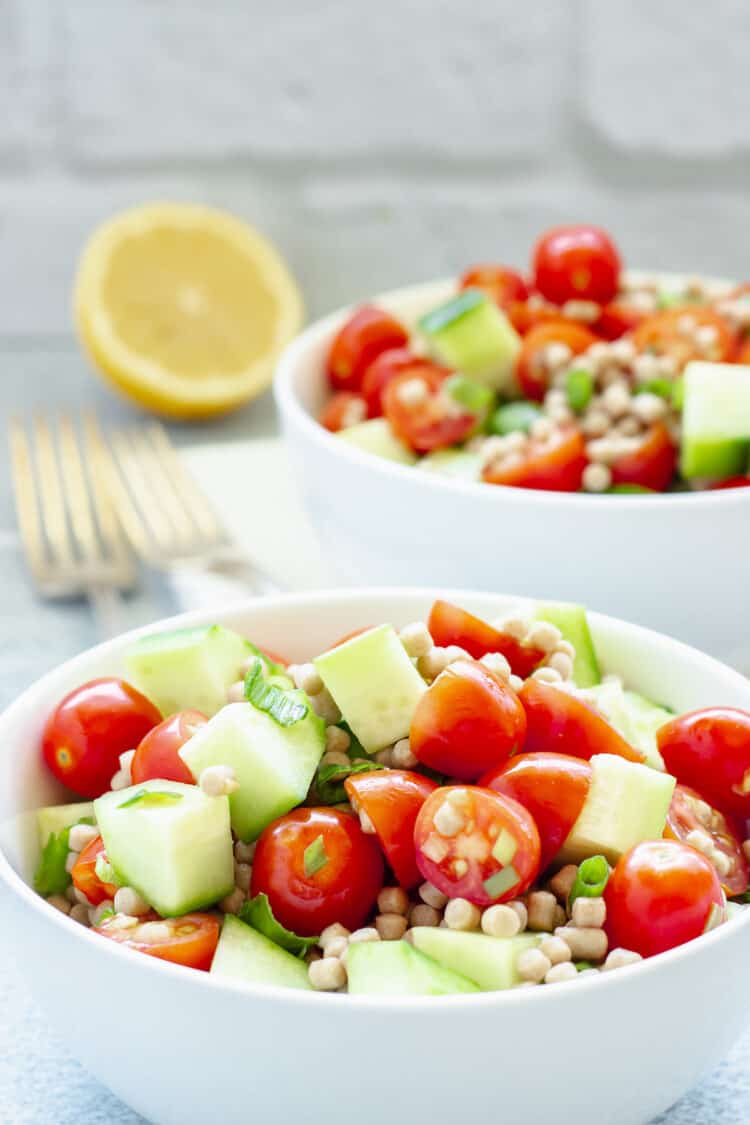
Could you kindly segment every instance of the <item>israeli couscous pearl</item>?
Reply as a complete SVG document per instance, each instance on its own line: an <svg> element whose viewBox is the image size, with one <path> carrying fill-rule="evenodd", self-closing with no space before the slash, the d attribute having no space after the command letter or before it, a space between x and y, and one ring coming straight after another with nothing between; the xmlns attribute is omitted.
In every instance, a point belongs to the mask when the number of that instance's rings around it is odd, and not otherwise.
<svg viewBox="0 0 750 1125"><path fill-rule="evenodd" d="M257 845L255 841L250 843L246 843L241 841L237 841L234 846L234 850L235 860L240 863L246 863L251 864L254 858Z"/></svg>
<svg viewBox="0 0 750 1125"><path fill-rule="evenodd" d="M336 938L343 937L348 940L350 933L348 929L339 923L334 923L323 929L320 935L319 944L325 950L329 942Z"/></svg>
<svg viewBox="0 0 750 1125"><path fill-rule="evenodd" d="M609 952L602 967L603 971L608 971L634 964L642 960L641 955L633 951L620 948L616 948Z"/></svg>
<svg viewBox="0 0 750 1125"><path fill-rule="evenodd" d="M577 865L573 864L568 864L559 870L549 881L549 888L561 902L566 902L576 880L578 871Z"/></svg>
<svg viewBox="0 0 750 1125"><path fill-rule="evenodd" d="M306 663L299 665L290 665L287 670L296 686L310 696L314 696L320 693L323 689L323 682L313 663Z"/></svg>
<svg viewBox="0 0 750 1125"><path fill-rule="evenodd" d="M236 888L219 903L222 913L235 915L238 914L243 905L246 900L246 895L240 888Z"/></svg>
<svg viewBox="0 0 750 1125"><path fill-rule="evenodd" d="M114 896L113 904L115 912L133 916L139 916L144 915L149 912L150 908L149 904L131 887L119 887Z"/></svg>
<svg viewBox="0 0 750 1125"><path fill-rule="evenodd" d="M456 898L448 901L444 914L444 921L449 929L461 931L473 931L479 928L481 920L481 912L477 906L462 898Z"/></svg>
<svg viewBox="0 0 750 1125"><path fill-rule="evenodd" d="M391 755L392 767L399 769L412 769L417 763L417 759L410 747L410 743L408 738L404 738L394 744Z"/></svg>
<svg viewBox="0 0 750 1125"><path fill-rule="evenodd" d="M423 926L432 927L436 927L440 925L441 919L441 915L438 910L424 903L415 905L410 909L409 922L412 927L419 927Z"/></svg>
<svg viewBox="0 0 750 1125"><path fill-rule="evenodd" d="M544 984L554 984L572 980L577 978L578 973L574 965L568 960L552 965L545 975L544 980Z"/></svg>
<svg viewBox="0 0 750 1125"><path fill-rule="evenodd" d="M599 928L587 927L579 927L568 925L555 928L555 936L562 938L570 948L572 956L577 960L601 961L606 955L608 943L605 931Z"/></svg>
<svg viewBox="0 0 750 1125"><path fill-rule="evenodd" d="M520 954L516 962L516 969L522 980L537 982L541 982L552 967L548 958L537 948L529 948Z"/></svg>
<svg viewBox="0 0 750 1125"><path fill-rule="evenodd" d="M71 851L79 853L99 835L98 830L94 825L78 824L71 828L69 834L68 846Z"/></svg>
<svg viewBox="0 0 750 1125"><path fill-rule="evenodd" d="M378 911L382 914L400 914L405 916L408 912L409 908L409 898L405 890L401 886L383 887L378 896L377 903Z"/></svg>
<svg viewBox="0 0 750 1125"><path fill-rule="evenodd" d="M245 682L241 680L230 685L228 689L226 698L228 703L234 703L243 702L245 699Z"/></svg>
<svg viewBox="0 0 750 1125"><path fill-rule="evenodd" d="M527 909L528 913L527 928L534 931L550 931L553 927L557 902L554 895L546 891L534 891L527 896Z"/></svg>
<svg viewBox="0 0 750 1125"><path fill-rule="evenodd" d="M574 926L585 928L592 927L601 928L606 920L606 905L604 899L600 897L581 897L575 899L572 905L571 916L571 921Z"/></svg>
<svg viewBox="0 0 750 1125"><path fill-rule="evenodd" d="M484 933L490 936L508 938L513 937L521 930L521 923L518 913L507 905L500 904L489 907L483 911L481 919L481 928Z"/></svg>
<svg viewBox="0 0 750 1125"><path fill-rule="evenodd" d="M400 940L406 931L407 927L407 920L401 913L386 913L376 916L374 925L380 936L381 940L388 941Z"/></svg>
<svg viewBox="0 0 750 1125"><path fill-rule="evenodd" d="M199 785L203 793L208 796L215 797L229 795L238 790L239 786L234 769L227 765L212 765L202 770L199 779Z"/></svg>
<svg viewBox="0 0 750 1125"><path fill-rule="evenodd" d="M335 991L344 987L347 981L346 968L340 959L333 957L324 957L310 963L308 967L308 974L311 985L316 991Z"/></svg>
<svg viewBox="0 0 750 1125"><path fill-rule="evenodd" d="M548 935L542 939L539 946L540 950L547 956L553 966L560 963L571 961L572 954L570 949L566 942L561 938L552 935Z"/></svg>
<svg viewBox="0 0 750 1125"><path fill-rule="evenodd" d="M414 658L426 655L434 646L434 642L426 625L420 621L404 626L400 631L399 637L408 655Z"/></svg>

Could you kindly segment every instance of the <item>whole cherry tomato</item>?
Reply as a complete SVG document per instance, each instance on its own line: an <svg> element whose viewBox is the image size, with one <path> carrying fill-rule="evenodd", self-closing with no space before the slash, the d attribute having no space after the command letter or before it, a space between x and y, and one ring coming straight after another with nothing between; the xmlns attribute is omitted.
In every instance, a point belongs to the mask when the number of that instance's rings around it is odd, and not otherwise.
<svg viewBox="0 0 750 1125"><path fill-rule="evenodd" d="M339 922L351 930L361 927L372 909L383 884L383 859L376 838L364 833L356 817L332 808L299 808L273 822L263 831L257 843L252 869L251 894L267 894L275 918L285 927L302 936L317 935L330 924Z"/></svg>
<svg viewBox="0 0 750 1125"><path fill-rule="evenodd" d="M560 305L569 300L584 300L606 305L614 299L618 291L621 263L619 252L609 235L601 228L585 225L556 227L546 232L538 241L533 252L534 287L548 300Z"/></svg>
<svg viewBox="0 0 750 1125"><path fill-rule="evenodd" d="M568 348L572 356L579 355L597 342L598 337L587 328L575 322L557 317L557 319L547 320L530 329L524 339L516 360L516 377L524 397L534 401L542 401L549 387L550 377L550 370L546 360L546 350L550 345L559 344Z"/></svg>
<svg viewBox="0 0 750 1125"><path fill-rule="evenodd" d="M198 711L186 710L175 714L164 720L149 732L139 744L131 764L131 775L134 785L152 779L160 779L192 784L195 780L191 772L178 753L182 746L208 721L206 716Z"/></svg>
<svg viewBox="0 0 750 1125"><path fill-rule="evenodd" d="M322 426L331 432L336 433L340 431L365 420L367 416L367 406L361 395L353 392L343 391L334 394L320 412L318 420Z"/></svg>
<svg viewBox="0 0 750 1125"><path fill-rule="evenodd" d="M157 915L139 921L137 926L122 927L122 915L114 915L95 927L95 932L137 951L167 961L203 971L209 971L218 942L220 925L217 915L203 913L192 913L181 917L160 919ZM169 931L169 936L157 941L153 940L154 929L156 925Z"/></svg>
<svg viewBox="0 0 750 1125"><path fill-rule="evenodd" d="M515 638L495 628L490 624L445 600L439 599L433 604L428 621L428 629L436 645L442 647L459 646L477 660L488 653L500 653L506 657L514 674L526 679L541 662L545 655L543 650L532 645L522 644Z"/></svg>
<svg viewBox="0 0 750 1125"><path fill-rule="evenodd" d="M678 781L695 789L723 811L729 811L743 817L750 817L750 713L743 710L726 707L716 707L693 711L675 718L663 725L657 732L657 743L668 771L677 777Z"/></svg>
<svg viewBox="0 0 750 1125"><path fill-rule="evenodd" d="M677 467L677 450L664 423L658 421L647 432L640 446L635 450L620 457L611 467L613 485L628 484L635 485L655 491L665 491L673 481Z"/></svg>
<svg viewBox="0 0 750 1125"><path fill-rule="evenodd" d="M448 372L435 364L425 364L417 372L405 371L388 381L382 396L384 413L398 437L417 452L425 453L435 449L449 447L465 440L476 429L477 415L463 408L441 389Z"/></svg>
<svg viewBox="0 0 750 1125"><path fill-rule="evenodd" d="M581 812L591 784L592 771L588 762L568 755L548 752L521 753L487 774L478 781L480 785L513 798L531 814L538 829L541 845L540 870L546 869L558 853Z"/></svg>
<svg viewBox="0 0 750 1125"><path fill-rule="evenodd" d="M521 274L512 268L499 265L486 264L472 266L464 272L459 281L459 289L474 288L481 289L491 297L499 307L506 310L518 303L525 302L529 296L529 288Z"/></svg>
<svg viewBox="0 0 750 1125"><path fill-rule="evenodd" d="M613 754L633 762L644 763L645 755L629 745L615 729L591 706L568 691L534 679L528 679L518 693L527 716L527 732L524 747L525 752L552 751L587 760L596 754Z"/></svg>
<svg viewBox="0 0 750 1125"><path fill-rule="evenodd" d="M565 426L553 431L549 438L529 438L525 446L515 454L509 454L505 460L490 463L483 471L483 481L490 483L512 487L563 492L575 492L580 490L587 461L585 443L582 433L574 426Z"/></svg>
<svg viewBox="0 0 750 1125"><path fill-rule="evenodd" d="M390 314L373 306L365 305L356 310L345 323L332 342L327 361L327 371L330 382L335 390L350 391L359 391L365 370L381 352L391 348L400 348L408 343L408 334L402 325Z"/></svg>
<svg viewBox="0 0 750 1125"><path fill-rule="evenodd" d="M607 909L606 927L610 948L619 947L637 952L647 957L669 950L699 936L724 914L724 897L715 869L708 859L693 848L677 841L667 840L640 842L622 856L608 880L604 895Z"/></svg>
<svg viewBox="0 0 750 1125"><path fill-rule="evenodd" d="M439 788L427 800L420 811L415 828L417 863L424 877L450 898L461 897L481 906L513 899L524 892L538 875L540 856L539 836L532 817L520 804L491 790L472 786Z"/></svg>
<svg viewBox="0 0 750 1125"><path fill-rule="evenodd" d="M149 700L124 680L108 677L93 680L73 690L61 701L49 717L43 734L42 751L45 760L52 773L76 794L88 798L96 798L109 790L112 777L118 771L120 754L137 747L145 734L161 721L162 715Z"/></svg>
<svg viewBox="0 0 750 1125"><path fill-rule="evenodd" d="M733 477L711 485L709 490L725 490L729 489L750 487L750 477L739 476Z"/></svg>
<svg viewBox="0 0 750 1125"><path fill-rule="evenodd" d="M746 860L735 828L723 813L713 807L694 790L679 784L675 788L667 818L664 836L687 843L704 852L715 867L726 893L731 896L743 894L748 888L750 877ZM696 833L701 835L696 841Z"/></svg>
<svg viewBox="0 0 750 1125"><path fill-rule="evenodd" d="M353 806L366 814L373 826L387 860L401 886L409 889L421 881L421 875L416 863L414 840L414 827L417 816L425 800L437 787L436 783L420 774L398 770L384 770L351 775L345 782L345 788Z"/></svg>
<svg viewBox="0 0 750 1125"><path fill-rule="evenodd" d="M101 880L96 872L96 862L100 855L106 855L103 839L99 834L80 853L72 869L71 874L73 885L84 894L90 903L95 906L107 900L113 899L117 889L116 885L107 883Z"/></svg>
<svg viewBox="0 0 750 1125"><path fill-rule="evenodd" d="M466 781L475 780L487 770L503 762L523 745L526 728L525 714L516 694L482 665L467 661L454 662L440 674L419 700L412 719L410 734L410 749L422 764L439 772Z"/></svg>
<svg viewBox="0 0 750 1125"><path fill-rule="evenodd" d="M436 365L431 361L423 357L415 356L408 347L390 349L380 354L367 368L364 373L361 392L367 406L368 418L383 416L383 393L387 385L398 375L408 372L416 376L426 368L432 371Z"/></svg>
<svg viewBox="0 0 750 1125"><path fill-rule="evenodd" d="M712 308L695 305L687 305L664 310L645 319L634 332L633 341L637 351L672 357L679 371L691 360L727 361L735 351L735 335L726 320ZM712 329L713 339L708 343L700 343L699 329Z"/></svg>

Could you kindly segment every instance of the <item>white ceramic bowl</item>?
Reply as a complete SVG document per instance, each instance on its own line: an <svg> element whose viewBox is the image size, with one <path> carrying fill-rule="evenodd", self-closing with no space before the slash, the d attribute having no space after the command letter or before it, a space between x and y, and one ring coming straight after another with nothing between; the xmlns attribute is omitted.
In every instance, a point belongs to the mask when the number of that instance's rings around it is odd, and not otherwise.
<svg viewBox="0 0 750 1125"><path fill-rule="evenodd" d="M750 640L742 611L746 591L746 561L750 554L750 489L661 495L598 496L547 493L453 480L379 459L337 439L314 421L328 394L323 364L330 343L349 310L342 310L308 327L282 354L275 382L276 399L294 468L322 546L343 582L437 583L507 591L531 596L543 589L553 598L576 601L666 631L750 672ZM374 299L408 324L455 291L455 281L444 280L397 291Z"/></svg>
<svg viewBox="0 0 750 1125"><path fill-rule="evenodd" d="M375 1125L385 1118L450 1125L495 1106L503 1121L537 1125L558 1121L589 1125L636 1125L661 1112L720 1060L745 1023L750 1006L750 912L695 941L645 963L570 985L502 993L423 999L358 998L235 985L153 960L98 937L49 907L25 882L35 862L33 809L63 796L40 762L37 745L47 713L67 690L96 675L122 672L122 656L136 634L125 635L81 655L37 682L0 717L0 882L4 922L18 938L18 958L38 998L81 1061L121 1098L157 1125L212 1121L241 1125L252 1119L271 1125L299 1122ZM388 619L397 625L425 617L436 591L383 589L292 596L176 618L158 628L220 621L299 661L353 628ZM703 654L642 628L593 614L591 625L604 668L676 709L720 703L750 707L750 682ZM493 615L507 610L517 599L458 592L446 594L475 612Z"/></svg>

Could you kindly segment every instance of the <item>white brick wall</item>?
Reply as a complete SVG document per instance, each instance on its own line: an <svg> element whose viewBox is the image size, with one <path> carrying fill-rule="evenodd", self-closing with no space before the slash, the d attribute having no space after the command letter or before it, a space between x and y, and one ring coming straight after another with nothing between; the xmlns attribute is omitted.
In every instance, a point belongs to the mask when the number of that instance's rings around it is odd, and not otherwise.
<svg viewBox="0 0 750 1125"><path fill-rule="evenodd" d="M450 0L247 0L0 0L0 338L68 336L70 287L79 248L89 229L113 210L151 197L193 198L232 208L275 237L300 278L313 315L355 296L456 268L477 257L524 263L538 229L557 221L590 219L610 226L631 263L750 276L744 233L750 225L750 87L744 60L750 40L750 12L744 0L714 0L710 10L672 0L615 5L596 0L474 0L470 6Z"/></svg>

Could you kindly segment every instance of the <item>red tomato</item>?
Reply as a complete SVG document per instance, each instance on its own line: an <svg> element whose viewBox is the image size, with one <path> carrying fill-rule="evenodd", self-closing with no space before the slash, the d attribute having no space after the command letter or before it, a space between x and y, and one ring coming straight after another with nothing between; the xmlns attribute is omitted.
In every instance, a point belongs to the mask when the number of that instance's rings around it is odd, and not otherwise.
<svg viewBox="0 0 750 1125"><path fill-rule="evenodd" d="M471 267L464 272L459 281L459 289L474 288L481 289L491 297L500 308L507 309L517 303L525 302L529 296L529 290L526 282L519 272L511 268L498 265L485 264Z"/></svg>
<svg viewBox="0 0 750 1125"><path fill-rule="evenodd" d="M357 818L332 808L299 808L271 823L260 836L254 855L251 894L267 894L274 916L283 926L303 936L317 935L327 926L337 921L353 931L365 922L383 885L383 860L376 839L363 833ZM305 850L320 839L326 863L316 870L306 874Z"/></svg>
<svg viewBox="0 0 750 1125"><path fill-rule="evenodd" d="M181 917L160 919L155 915L133 927L123 928L121 924L122 915L114 915L95 927L95 932L130 948L157 958L203 971L209 971L218 942L220 926L218 916L206 913L191 913ZM170 938L153 942L149 939L151 931L146 928L156 926L168 928Z"/></svg>
<svg viewBox="0 0 750 1125"><path fill-rule="evenodd" d="M531 814L537 827L541 843L540 869L544 870L554 859L579 816L590 787L592 770L589 763L568 755L545 752L521 753L480 779L480 785L513 798Z"/></svg>
<svg viewBox="0 0 750 1125"><path fill-rule="evenodd" d="M612 466L612 485L633 484L655 491L665 491L674 479L677 467L677 450L664 423L658 421L647 432L642 443L634 452L623 455Z"/></svg>
<svg viewBox="0 0 750 1125"><path fill-rule="evenodd" d="M477 660L491 652L498 652L505 656L511 667L512 672L524 679L540 664L544 657L544 651L534 646L522 644L513 637L496 629L488 623L460 608L439 598L433 605L428 620L428 629L436 645L442 647L454 645L461 647Z"/></svg>
<svg viewBox="0 0 750 1125"><path fill-rule="evenodd" d="M690 844L690 834L699 830L711 840L713 855L708 850L704 852L715 866L723 887L728 895L735 896L747 891L750 878L748 867L739 838L733 826L723 814L708 803L694 790L678 784L675 788L667 818L664 836Z"/></svg>
<svg viewBox="0 0 750 1125"><path fill-rule="evenodd" d="M594 708L568 691L530 678L519 691L519 698L526 712L527 732L524 751L531 752L553 751L588 760L595 754L614 754L633 762L644 763L645 756L626 742L622 737Z"/></svg>
<svg viewBox="0 0 750 1125"><path fill-rule="evenodd" d="M402 325L388 313L373 306L365 305L356 310L339 331L332 343L328 356L327 371L330 382L336 390L359 391L365 370L381 352L393 348L400 348L408 343L408 334Z"/></svg>
<svg viewBox="0 0 750 1125"><path fill-rule="evenodd" d="M114 898L117 886L103 882L96 873L96 862L100 854L106 855L103 839L99 834L81 852L71 872L73 885L86 896L90 903L95 906L106 900Z"/></svg>
<svg viewBox="0 0 750 1125"><path fill-rule="evenodd" d="M585 441L580 431L575 426L565 426L554 431L549 439L529 438L522 453L495 464L491 463L483 470L483 479L489 483L521 488L563 492L575 492L580 490L584 471L587 464Z"/></svg>
<svg viewBox="0 0 750 1125"><path fill-rule="evenodd" d="M524 711L515 693L482 665L466 661L454 663L441 673L419 700L413 716L410 732L410 745L413 753L422 764L439 772L466 781L474 780L487 770L503 762L523 745L526 725Z"/></svg>
<svg viewBox="0 0 750 1125"><path fill-rule="evenodd" d="M426 368L432 370L437 366L425 357L415 356L407 347L390 349L381 353L367 368L362 379L362 394L367 406L368 417L373 418L383 415L383 393L388 383L398 375L408 372L416 376Z"/></svg>
<svg viewBox="0 0 750 1125"><path fill-rule="evenodd" d="M699 710L674 718L661 727L657 733L657 741L667 769L682 783L696 789L720 809L750 818L750 712L724 706Z"/></svg>
<svg viewBox="0 0 750 1125"><path fill-rule="evenodd" d="M186 710L175 714L164 720L147 734L138 746L131 764L131 774L133 783L139 784L150 779L160 779L191 784L196 780L178 753L181 747L208 721L206 716L198 711Z"/></svg>
<svg viewBox="0 0 750 1125"><path fill-rule="evenodd" d="M418 773L396 770L385 770L352 775L345 781L345 789L354 807L362 809L371 821L387 860L401 886L409 889L421 881L421 875L416 863L414 841L414 827L417 816L425 800L437 787L436 783Z"/></svg>
<svg viewBox="0 0 750 1125"><path fill-rule="evenodd" d="M735 335L723 317L708 306L688 305L664 310L645 319L634 332L633 341L638 352L672 356L681 370L689 360L727 361L735 350ZM692 330L686 330L682 322L688 317L694 328L709 327L715 329L715 344L703 348L696 340Z"/></svg>
<svg viewBox="0 0 750 1125"><path fill-rule="evenodd" d="M627 297L620 301L616 301L604 307L600 316L592 325L593 331L599 336L608 341L614 341L627 333L632 332L646 319L647 315L641 310L627 304Z"/></svg>
<svg viewBox="0 0 750 1125"><path fill-rule="evenodd" d="M586 300L605 305L614 299L618 291L621 261L617 248L607 233L598 227L585 225L554 227L539 238L533 252L534 285L546 299L562 306L567 300Z"/></svg>
<svg viewBox="0 0 750 1125"><path fill-rule="evenodd" d="M550 344L557 343L567 346L573 356L581 354L596 342L598 338L587 328L573 321L559 317L536 325L530 329L524 339L516 360L516 376L524 397L534 401L542 401L549 387L549 369L545 360L545 351Z"/></svg>
<svg viewBox="0 0 750 1125"><path fill-rule="evenodd" d="M701 935L712 922L717 912L724 913L724 897L716 872L708 859L693 848L677 841L667 840L640 842L622 856L609 878L604 894L607 910L606 927L610 948L624 948L648 957L673 948Z"/></svg>
<svg viewBox="0 0 750 1125"><path fill-rule="evenodd" d="M161 713L147 698L125 681L115 678L101 678L87 683L68 694L50 715L43 734L42 751L45 760L52 773L77 795L94 799L109 790L111 778L119 768L119 755L138 746L145 734L161 721Z"/></svg>
<svg viewBox="0 0 750 1125"><path fill-rule="evenodd" d="M724 490L728 489L750 487L750 477L738 476L711 485L709 490Z"/></svg>
<svg viewBox="0 0 750 1125"><path fill-rule="evenodd" d="M321 425L331 432L335 433L365 420L367 416L367 409L365 401L358 393L343 391L335 393L321 411L318 420Z"/></svg>
<svg viewBox="0 0 750 1125"><path fill-rule="evenodd" d="M464 441L476 428L477 416L463 408L446 394L442 394L442 385L448 373L445 369L433 364L422 367L418 372L406 371L396 376L387 384L383 393L383 406L385 414L397 435L417 452L425 453L435 449L448 447ZM408 383L410 392L417 382L421 382L424 388L422 396L414 402L402 388Z"/></svg>
<svg viewBox="0 0 750 1125"><path fill-rule="evenodd" d="M469 786L440 788L427 799L418 816L415 831L418 865L424 877L450 898L463 897L479 906L510 900L525 892L539 873L540 849L539 835L532 817L519 803L488 789Z"/></svg>

